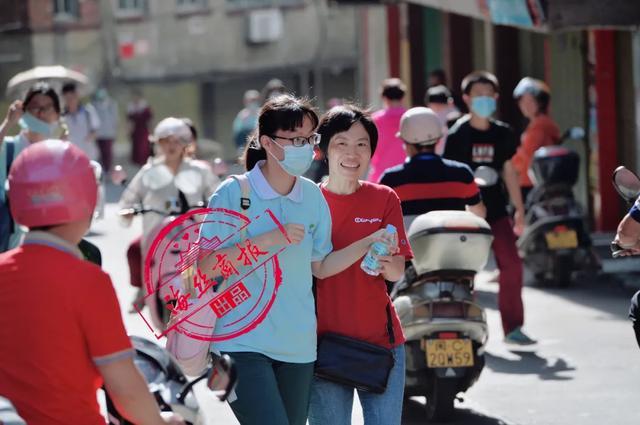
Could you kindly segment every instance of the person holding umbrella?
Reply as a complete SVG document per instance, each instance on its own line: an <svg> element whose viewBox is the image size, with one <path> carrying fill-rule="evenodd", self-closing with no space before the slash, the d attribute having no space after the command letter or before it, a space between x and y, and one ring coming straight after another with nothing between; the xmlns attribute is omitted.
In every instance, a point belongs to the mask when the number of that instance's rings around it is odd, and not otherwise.
<svg viewBox="0 0 640 425"><path fill-rule="evenodd" d="M59 98L55 91L48 83L38 82L31 86L22 99L14 101L10 106L4 119L0 125L0 252L16 247L19 243L24 232L12 220L6 200L6 183L8 172L14 159L29 145L50 138L66 137L66 125L60 121L61 108ZM8 131L17 124L22 129L16 136L7 136Z"/></svg>

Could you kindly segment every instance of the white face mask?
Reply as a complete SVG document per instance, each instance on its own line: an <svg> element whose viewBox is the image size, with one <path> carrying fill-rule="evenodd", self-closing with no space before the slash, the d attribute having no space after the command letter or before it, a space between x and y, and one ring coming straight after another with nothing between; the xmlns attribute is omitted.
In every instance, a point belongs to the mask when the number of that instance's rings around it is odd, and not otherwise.
<svg viewBox="0 0 640 425"><path fill-rule="evenodd" d="M57 121L53 123L48 123L34 116L27 111L19 120L19 126L24 129L28 130L28 131L40 134L45 137L51 137L55 132L59 125Z"/></svg>
<svg viewBox="0 0 640 425"><path fill-rule="evenodd" d="M313 146L309 144L306 144L300 147L296 147L291 145L284 147L275 142L272 142L284 150L284 160L278 160L275 156L271 154L278 162L283 169L285 171L289 174L296 177L303 175L310 167L313 161L314 153Z"/></svg>

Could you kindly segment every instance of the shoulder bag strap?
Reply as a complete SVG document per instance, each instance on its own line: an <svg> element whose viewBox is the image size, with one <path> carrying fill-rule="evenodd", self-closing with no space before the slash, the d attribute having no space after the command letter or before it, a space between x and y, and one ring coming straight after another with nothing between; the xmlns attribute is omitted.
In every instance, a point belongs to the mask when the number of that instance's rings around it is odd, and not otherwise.
<svg viewBox="0 0 640 425"><path fill-rule="evenodd" d="M391 302L389 302L386 307L387 319L387 330L389 337L389 341L392 346L394 346L396 341L394 332L393 328L393 324L391 312Z"/></svg>

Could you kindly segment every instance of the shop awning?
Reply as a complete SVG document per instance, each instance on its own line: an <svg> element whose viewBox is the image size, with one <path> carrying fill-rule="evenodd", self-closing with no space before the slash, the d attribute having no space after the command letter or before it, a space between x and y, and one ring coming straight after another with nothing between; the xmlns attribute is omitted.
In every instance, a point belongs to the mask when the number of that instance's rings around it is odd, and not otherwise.
<svg viewBox="0 0 640 425"><path fill-rule="evenodd" d="M544 32L562 30L593 28L629 28L640 27L640 0L409 0L410 2L482 20L488 20L495 24L514 26ZM362 4L370 1L364 0L334 0L340 3ZM392 0L371 0L371 3L396 3Z"/></svg>

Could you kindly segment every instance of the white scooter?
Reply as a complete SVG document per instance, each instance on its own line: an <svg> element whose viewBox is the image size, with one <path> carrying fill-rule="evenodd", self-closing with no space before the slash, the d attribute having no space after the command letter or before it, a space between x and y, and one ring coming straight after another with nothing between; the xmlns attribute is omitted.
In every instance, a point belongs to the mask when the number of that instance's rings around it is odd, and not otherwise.
<svg viewBox="0 0 640 425"><path fill-rule="evenodd" d="M405 332L406 369L405 396L427 396L427 419L440 421L449 419L454 411L454 401L460 392L466 391L478 378L485 364L484 353L488 335L485 310L474 300L474 277L485 265L488 259L493 238L490 226L485 220L472 213L464 211L434 211L419 216L409 225L408 236L414 255L411 266L407 268L404 279L395 284L391 295Z"/></svg>

